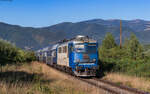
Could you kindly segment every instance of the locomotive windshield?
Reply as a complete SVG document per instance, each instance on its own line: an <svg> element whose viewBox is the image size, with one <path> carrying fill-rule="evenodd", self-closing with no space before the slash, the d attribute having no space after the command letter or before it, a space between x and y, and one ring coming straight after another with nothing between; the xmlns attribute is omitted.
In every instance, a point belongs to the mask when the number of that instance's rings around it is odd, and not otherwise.
<svg viewBox="0 0 150 94"><path fill-rule="evenodd" d="M74 47L74 51L78 53L78 52L81 53L89 53L87 54L92 53L96 53L97 47L96 49L96 44L85 44L87 45L83 44L76 44Z"/></svg>

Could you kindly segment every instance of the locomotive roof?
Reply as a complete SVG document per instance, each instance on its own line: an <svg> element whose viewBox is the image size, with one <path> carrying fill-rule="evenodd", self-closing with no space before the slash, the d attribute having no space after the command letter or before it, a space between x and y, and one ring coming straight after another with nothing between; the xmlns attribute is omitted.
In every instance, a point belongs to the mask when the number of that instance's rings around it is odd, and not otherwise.
<svg viewBox="0 0 150 94"><path fill-rule="evenodd" d="M51 47L49 47L49 46L39 50L36 52L42 52L50 50L54 50L57 49L58 46L65 45L69 43L86 43L84 42L93 43L97 43L97 41L92 39L87 36L78 35L77 37L76 35L76 37L69 40L67 40L65 39L59 42Z"/></svg>
<svg viewBox="0 0 150 94"><path fill-rule="evenodd" d="M69 40L65 40L67 39L61 41L60 43L59 41L59 45L60 45L72 42L75 43L86 43L84 42L92 43L96 43L97 41L92 39L87 36L78 35L78 36Z"/></svg>

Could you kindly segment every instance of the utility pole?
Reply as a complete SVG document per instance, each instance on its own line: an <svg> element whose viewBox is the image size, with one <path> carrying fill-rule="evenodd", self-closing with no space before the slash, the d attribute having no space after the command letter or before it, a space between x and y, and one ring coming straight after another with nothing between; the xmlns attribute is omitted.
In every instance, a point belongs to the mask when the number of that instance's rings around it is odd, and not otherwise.
<svg viewBox="0 0 150 94"><path fill-rule="evenodd" d="M122 47L122 21L120 19L120 50Z"/></svg>

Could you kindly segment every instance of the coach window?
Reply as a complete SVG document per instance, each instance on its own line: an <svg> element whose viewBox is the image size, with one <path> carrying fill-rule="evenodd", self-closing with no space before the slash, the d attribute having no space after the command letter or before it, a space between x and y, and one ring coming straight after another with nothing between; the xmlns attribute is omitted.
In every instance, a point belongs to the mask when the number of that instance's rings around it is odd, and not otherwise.
<svg viewBox="0 0 150 94"><path fill-rule="evenodd" d="M65 53L67 53L67 46L65 46Z"/></svg>
<svg viewBox="0 0 150 94"><path fill-rule="evenodd" d="M62 51L61 52L61 48L60 46L58 50L60 50L57 52L61 53Z"/></svg>
<svg viewBox="0 0 150 94"><path fill-rule="evenodd" d="M63 49L63 53L66 53L67 51L67 46L64 46Z"/></svg>
<svg viewBox="0 0 150 94"><path fill-rule="evenodd" d="M65 46L63 46L63 53L65 53Z"/></svg>
<svg viewBox="0 0 150 94"><path fill-rule="evenodd" d="M54 57L56 57L56 50L54 53Z"/></svg>

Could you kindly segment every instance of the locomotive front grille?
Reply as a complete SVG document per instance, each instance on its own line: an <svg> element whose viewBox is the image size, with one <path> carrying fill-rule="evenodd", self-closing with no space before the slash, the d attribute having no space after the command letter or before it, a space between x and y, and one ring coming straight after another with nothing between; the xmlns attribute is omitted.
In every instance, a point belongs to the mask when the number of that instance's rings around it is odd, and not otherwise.
<svg viewBox="0 0 150 94"><path fill-rule="evenodd" d="M81 63L90 63L90 56L89 58L88 54L83 54L83 61L82 59Z"/></svg>
<svg viewBox="0 0 150 94"><path fill-rule="evenodd" d="M83 69L75 69L77 70L73 72L78 76L87 76L85 77L90 76L96 76L96 70L94 69L87 68Z"/></svg>

